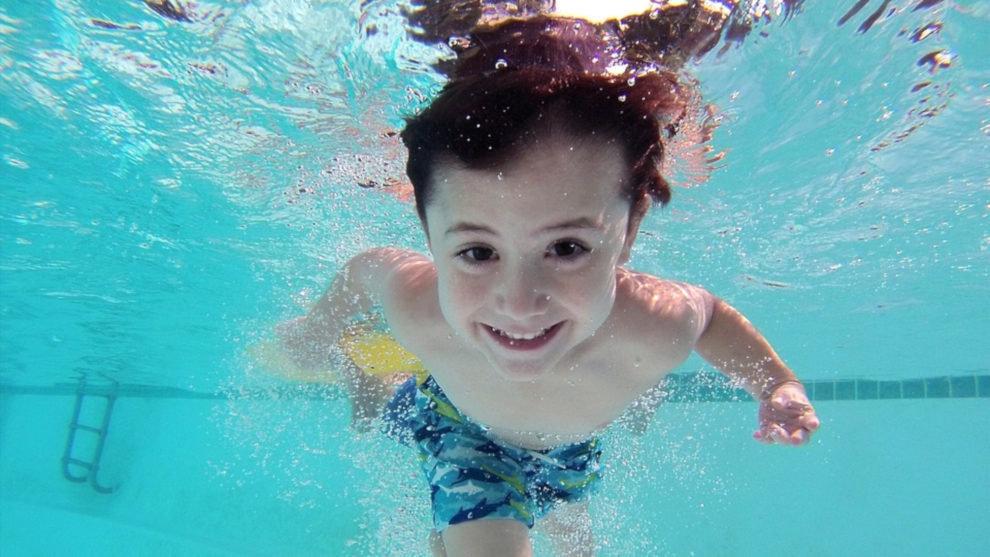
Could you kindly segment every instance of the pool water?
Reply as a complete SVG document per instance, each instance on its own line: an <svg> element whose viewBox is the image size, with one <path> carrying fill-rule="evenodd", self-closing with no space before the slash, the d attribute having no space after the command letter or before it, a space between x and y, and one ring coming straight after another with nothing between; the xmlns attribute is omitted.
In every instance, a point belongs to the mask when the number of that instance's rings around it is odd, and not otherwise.
<svg viewBox="0 0 990 557"><path fill-rule="evenodd" d="M401 176L403 160L394 132L443 83L428 65L436 51L407 39L394 2L234 1L187 3L184 17L167 17L140 2L54 0L0 5L0 555L425 555L429 497L411 453L378 436L349 430L349 407L338 386L289 383L270 376L249 356L249 347L270 338L275 323L304 313L348 257L374 244L426 249L413 208L388 182ZM990 504L990 209L990 56L990 4L983 2L873 2L844 19L857 2L814 2L689 67L722 121L710 146L724 156L706 181L678 171L672 204L649 215L632 257L635 268L704 285L744 311L806 382L824 424L809 447L767 447L750 439L757 407L730 390L697 358L673 376L652 427L640 436L618 427L606 437L607 481L592 509L600 555L990 555L990 541L982 531ZM537 539L537 554L550 554L545 540Z"/></svg>

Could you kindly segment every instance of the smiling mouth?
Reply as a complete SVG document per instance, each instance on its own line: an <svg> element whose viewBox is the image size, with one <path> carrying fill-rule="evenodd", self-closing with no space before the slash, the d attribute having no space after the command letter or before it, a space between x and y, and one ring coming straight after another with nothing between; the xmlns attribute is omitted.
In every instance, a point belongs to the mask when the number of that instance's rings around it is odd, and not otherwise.
<svg viewBox="0 0 990 557"><path fill-rule="evenodd" d="M500 345L507 348L515 350L531 350L540 348L550 342L560 328L563 323L558 323L547 328L541 329L537 331L526 333L512 333L487 325L484 326L494 340Z"/></svg>

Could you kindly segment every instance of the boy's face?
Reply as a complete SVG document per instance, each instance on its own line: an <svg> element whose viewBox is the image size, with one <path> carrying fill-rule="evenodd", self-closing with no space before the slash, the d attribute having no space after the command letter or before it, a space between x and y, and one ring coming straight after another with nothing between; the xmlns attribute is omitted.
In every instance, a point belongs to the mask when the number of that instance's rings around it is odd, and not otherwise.
<svg viewBox="0 0 990 557"><path fill-rule="evenodd" d="M448 324L467 342L477 348L503 377L512 380L535 380L552 370L555 365L590 339L609 315L614 305L617 267L625 262L635 234L629 225L630 202L620 191L628 175L627 164L619 146L590 138L557 133L497 170L470 170L455 162L441 162L435 170L432 195L426 210L427 234L438 271L439 305Z"/></svg>

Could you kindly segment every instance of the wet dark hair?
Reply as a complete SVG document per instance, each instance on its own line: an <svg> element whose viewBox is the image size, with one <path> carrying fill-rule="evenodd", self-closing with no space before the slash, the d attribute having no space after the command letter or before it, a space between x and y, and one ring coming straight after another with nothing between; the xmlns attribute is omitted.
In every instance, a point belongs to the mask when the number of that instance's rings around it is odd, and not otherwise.
<svg viewBox="0 0 990 557"><path fill-rule="evenodd" d="M473 170L488 170L504 164L539 137L560 128L577 135L592 135L621 145L631 170L623 191L631 201L631 216L638 221L649 208L651 199L661 205L669 201L672 191L659 171L664 154L664 139L673 136L694 91L670 71L623 71L611 53L611 47L592 24L568 18L537 17L524 20L510 20L492 28L475 31L472 37L474 48L462 55L449 83L426 109L408 120L401 136L408 150L407 174L414 188L417 211L424 224L426 207L430 201L433 172L441 156L451 156Z"/></svg>

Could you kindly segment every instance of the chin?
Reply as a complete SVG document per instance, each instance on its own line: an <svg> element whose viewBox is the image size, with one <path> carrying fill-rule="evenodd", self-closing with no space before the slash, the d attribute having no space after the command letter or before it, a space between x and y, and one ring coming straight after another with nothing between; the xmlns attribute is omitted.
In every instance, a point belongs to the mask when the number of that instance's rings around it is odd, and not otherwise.
<svg viewBox="0 0 990 557"><path fill-rule="evenodd" d="M525 365L519 365L507 364L503 362L492 362L492 365L499 376L504 379L511 382L534 382L550 374L552 367Z"/></svg>
<svg viewBox="0 0 990 557"><path fill-rule="evenodd" d="M512 360L489 353L487 359L494 373L504 380L511 382L536 382L553 374L559 362L560 357L541 358L529 360Z"/></svg>

